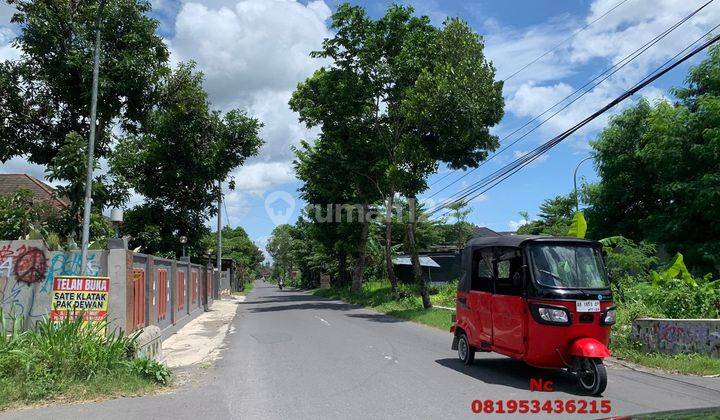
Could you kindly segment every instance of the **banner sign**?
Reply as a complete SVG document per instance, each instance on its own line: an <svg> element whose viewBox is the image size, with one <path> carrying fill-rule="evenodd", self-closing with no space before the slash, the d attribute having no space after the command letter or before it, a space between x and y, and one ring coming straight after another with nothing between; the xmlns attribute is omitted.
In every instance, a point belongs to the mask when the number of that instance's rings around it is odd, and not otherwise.
<svg viewBox="0 0 720 420"><path fill-rule="evenodd" d="M69 317L73 318L81 313L86 321L95 321L103 319L107 315L110 281L109 277L73 276L59 276L54 278L50 317L53 322Z"/></svg>

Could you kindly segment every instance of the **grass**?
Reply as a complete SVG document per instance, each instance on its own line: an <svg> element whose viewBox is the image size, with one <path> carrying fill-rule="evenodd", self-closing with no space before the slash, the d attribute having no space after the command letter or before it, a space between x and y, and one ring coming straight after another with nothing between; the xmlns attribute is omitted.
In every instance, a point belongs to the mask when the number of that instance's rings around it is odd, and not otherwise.
<svg viewBox="0 0 720 420"><path fill-rule="evenodd" d="M10 322L0 311L0 331L8 331L8 334L0 334L0 410L23 405L56 401L83 401L125 395L138 395L152 391L169 383L170 373L168 368L154 361L132 358L135 339L116 332L104 332L107 326L106 322L84 323L81 316L76 320L67 319L55 324L46 320L37 323L32 331L22 331L20 322Z"/></svg>
<svg viewBox="0 0 720 420"><path fill-rule="evenodd" d="M314 295L327 298L343 300L349 303L361 305L391 316L439 328L447 331L452 324L451 319L452 311L436 308L424 309L420 298L408 286L404 286L400 289L406 297L394 301L389 283L380 281L368 281L363 284L362 290L358 293L351 293L349 287L315 290Z"/></svg>
<svg viewBox="0 0 720 420"><path fill-rule="evenodd" d="M637 364L670 372L700 375L720 375L720 360L697 354L688 354L668 355L657 353L649 353L642 350L624 346L613 348L614 356L620 359L629 361Z"/></svg>
<svg viewBox="0 0 720 420"><path fill-rule="evenodd" d="M668 355L656 352L644 351L639 343L632 338L632 319L638 314L637 309L618 304L617 322L612 329L611 349L615 357L648 367L670 372L700 375L720 375L720 359L698 354L688 354Z"/></svg>
<svg viewBox="0 0 720 420"><path fill-rule="evenodd" d="M40 403L44 405L51 403L65 403L101 400L120 397L147 395L160 389L157 383L149 378L143 377L128 371L123 371L110 374L103 374L85 381L76 381L67 383L61 391L40 399L31 399L25 398L22 388L17 386L10 378L0 378L0 411Z"/></svg>
<svg viewBox="0 0 720 420"><path fill-rule="evenodd" d="M242 296L245 296L251 292L253 290L254 286L254 281L250 281L252 282L246 282L244 285L244 290L242 291L234 292L232 293L238 295Z"/></svg>

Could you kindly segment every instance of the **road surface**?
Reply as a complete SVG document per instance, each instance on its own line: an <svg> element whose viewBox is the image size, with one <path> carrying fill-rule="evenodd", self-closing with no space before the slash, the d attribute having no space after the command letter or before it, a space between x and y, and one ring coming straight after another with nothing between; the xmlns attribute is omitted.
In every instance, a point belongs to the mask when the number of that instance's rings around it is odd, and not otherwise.
<svg viewBox="0 0 720 420"><path fill-rule="evenodd" d="M450 347L451 337L448 332L402 321L340 302L321 299L301 292L287 290L279 291L270 284L259 282L245 303L239 303L233 331L226 339L227 348L215 366L205 370L199 383L171 394L136 398L126 398L90 404L54 407L6 413L0 417L24 419L123 419L130 418L189 419L241 418L246 419L290 419L469 418L488 415L471 413L471 402L477 399L529 400L588 399L576 393L574 380L562 373L532 369L519 362L493 354L478 354L475 366L461 366ZM615 365L608 369L609 383L604 398L611 401L612 415L720 405L720 379L683 376L658 376ZM555 392L529 392L529 382L532 377L554 380ZM589 418L605 417L601 415L585 415Z"/></svg>

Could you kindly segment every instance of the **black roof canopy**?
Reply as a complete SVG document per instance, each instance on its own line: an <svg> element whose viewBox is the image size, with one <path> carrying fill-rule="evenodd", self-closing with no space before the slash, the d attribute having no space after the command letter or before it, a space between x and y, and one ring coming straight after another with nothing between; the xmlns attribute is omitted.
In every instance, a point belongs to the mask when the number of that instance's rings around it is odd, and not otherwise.
<svg viewBox="0 0 720 420"><path fill-rule="evenodd" d="M599 243L591 240L569 237L561 237L542 235L503 235L505 236L475 238L468 241L465 248L476 248L496 246L499 247L518 247L527 242L543 242L566 243L574 243L590 245L596 245Z"/></svg>
<svg viewBox="0 0 720 420"><path fill-rule="evenodd" d="M561 237L542 235L505 235L493 237L480 237L469 240L462 252L461 275L457 290L464 291L470 291L471 276L473 269L472 254L474 250L489 247L511 247L518 248L529 242L537 243L574 244L585 246L600 246L599 242L591 240L569 237Z"/></svg>

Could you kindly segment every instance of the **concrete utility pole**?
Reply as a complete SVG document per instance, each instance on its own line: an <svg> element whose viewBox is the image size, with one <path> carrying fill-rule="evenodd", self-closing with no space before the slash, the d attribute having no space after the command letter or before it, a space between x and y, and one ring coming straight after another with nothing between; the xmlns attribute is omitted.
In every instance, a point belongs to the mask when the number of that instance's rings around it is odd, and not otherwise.
<svg viewBox="0 0 720 420"><path fill-rule="evenodd" d="M576 212L579 212L579 199L577 187L577 173L581 164L585 162L594 158L593 156L588 156L580 161L575 168L573 180L574 182L574 191L576 203Z"/></svg>
<svg viewBox="0 0 720 420"><path fill-rule="evenodd" d="M92 181L94 165L94 151L96 132L97 108L97 104L99 77L100 46L101 40L101 33L102 13L107 0L100 0L96 20L96 36L94 50L94 59L93 76L91 96L90 130L87 157L87 172L85 190L85 195L81 251L82 255L81 262L81 275L87 274L87 263L89 243L89 229L91 213L92 193Z"/></svg>
<svg viewBox="0 0 720 420"><path fill-rule="evenodd" d="M218 204L217 227L217 251L216 255L217 259L216 261L218 273L217 278L217 284L219 287L221 277L222 259L222 232L221 234L222 224L221 220L222 212L222 189L221 180L218 183Z"/></svg>

